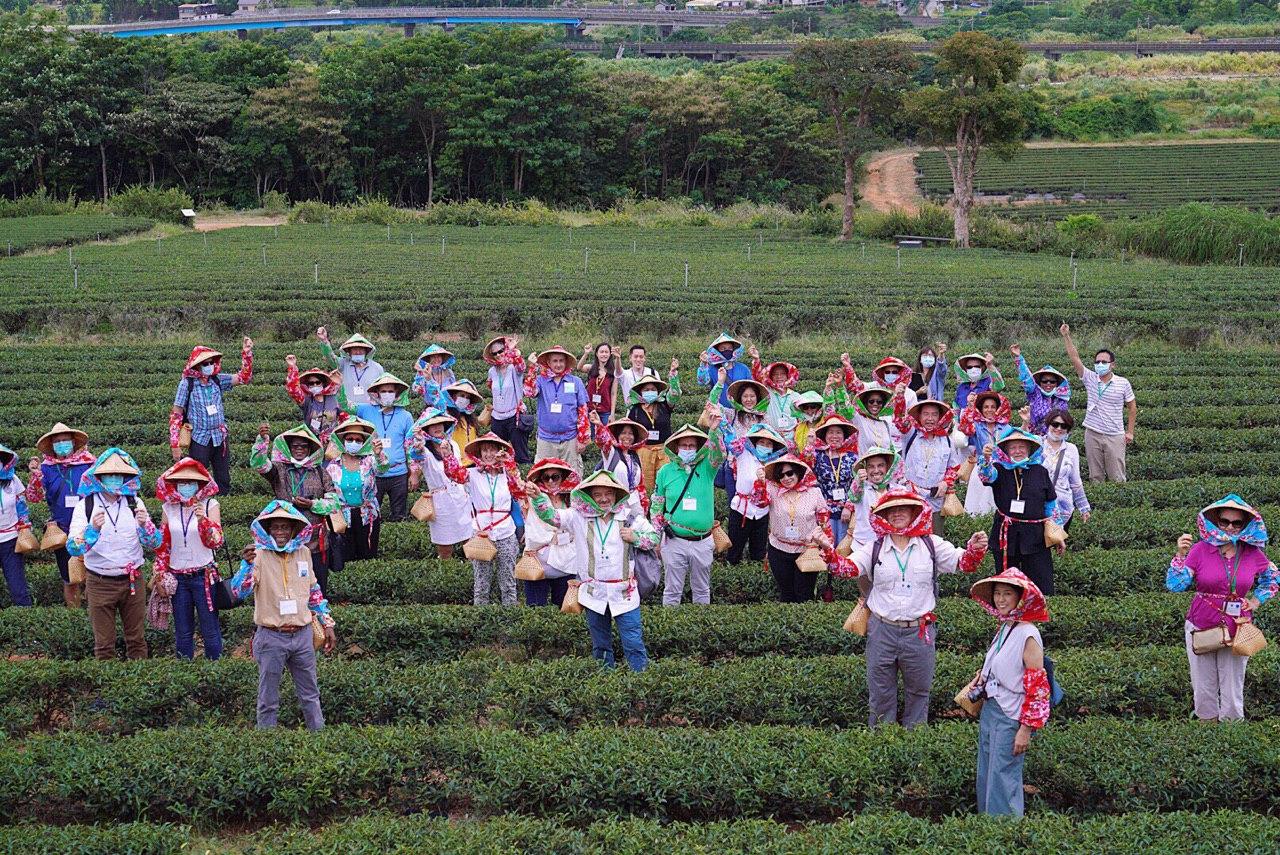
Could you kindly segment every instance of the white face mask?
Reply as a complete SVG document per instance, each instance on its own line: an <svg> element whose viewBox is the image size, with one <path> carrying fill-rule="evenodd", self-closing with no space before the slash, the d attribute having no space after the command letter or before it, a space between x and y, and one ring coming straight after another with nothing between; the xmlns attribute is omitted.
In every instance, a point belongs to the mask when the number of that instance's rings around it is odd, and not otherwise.
<svg viewBox="0 0 1280 855"><path fill-rule="evenodd" d="M296 466L301 467L306 465L308 461L307 457L300 458L296 457L291 457L291 462Z"/></svg>
<svg viewBox="0 0 1280 855"><path fill-rule="evenodd" d="M697 449L682 449L677 452L680 461L686 465L693 462L697 454Z"/></svg>
<svg viewBox="0 0 1280 855"><path fill-rule="evenodd" d="M348 440L344 442L344 449L350 454L356 454L360 451L364 444L364 442L360 440Z"/></svg>
<svg viewBox="0 0 1280 855"><path fill-rule="evenodd" d="M395 392L380 392L378 395L379 402L384 406L390 406L394 404L397 396Z"/></svg>
<svg viewBox="0 0 1280 855"><path fill-rule="evenodd" d="M206 377L212 376L215 370L215 365L211 363L205 363L200 366L200 373Z"/></svg>
<svg viewBox="0 0 1280 855"><path fill-rule="evenodd" d="M1065 429L1049 428L1047 433L1048 437L1056 442L1061 442L1068 436L1069 432Z"/></svg>
<svg viewBox="0 0 1280 855"><path fill-rule="evenodd" d="M313 384L308 386L308 390L310 394L315 395L319 395L324 391L324 386L317 384Z"/></svg>
<svg viewBox="0 0 1280 855"><path fill-rule="evenodd" d="M935 364L935 356L925 355L921 357L921 366L925 368L932 368Z"/></svg>
<svg viewBox="0 0 1280 855"><path fill-rule="evenodd" d="M981 368L977 367L968 367L965 372L968 378L972 381L978 380L982 374Z"/></svg>
<svg viewBox="0 0 1280 855"><path fill-rule="evenodd" d="M361 364L365 362L366 358L365 354L352 354L350 358L353 363L357 364Z"/></svg>

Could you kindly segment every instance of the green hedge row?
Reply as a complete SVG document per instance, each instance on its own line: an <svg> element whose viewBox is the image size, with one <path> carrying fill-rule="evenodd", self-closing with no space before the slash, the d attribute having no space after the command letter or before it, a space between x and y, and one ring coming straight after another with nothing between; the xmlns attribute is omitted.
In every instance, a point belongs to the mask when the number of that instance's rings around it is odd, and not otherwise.
<svg viewBox="0 0 1280 855"><path fill-rule="evenodd" d="M888 851L906 853L1022 851L1045 853L1106 852L1116 855L1146 855L1152 851L1214 853L1213 841L1231 841L1235 851L1265 852L1280 849L1280 820L1244 811L1220 810L1209 812L1136 813L1082 817L1039 811L1021 822L992 817L960 816L933 821L900 812L871 813L829 823L795 826L767 820L731 820L702 823L666 823L641 819L604 819L578 829L555 821L515 816L481 820L377 814L315 828L270 827L246 837L212 839L194 833L189 826L137 823L108 826L21 825L0 829L0 850L23 855L65 855L69 853L129 853L133 855L168 855L177 851L243 853L262 855L369 855L421 851L493 855L497 852L554 853L558 855L649 855L654 852L751 852L760 855L808 855L816 853Z"/></svg>
<svg viewBox="0 0 1280 855"><path fill-rule="evenodd" d="M340 648L344 656L383 655L404 662L429 662L455 658L482 649L493 649L512 657L552 657L590 654L590 645L583 618L548 608L447 606L347 606L334 609ZM856 653L863 649L863 640L841 629L851 604L835 603L643 607L644 636L652 657L695 657L705 659L773 654L807 656ZM1187 595L1143 594L1109 598L1053 597L1051 604L1053 620L1042 628L1049 649L1182 644L1184 619L1189 599ZM0 613L0 655L31 655L70 659L88 658L92 648L92 632L84 612L55 608L6 609ZM940 602L939 648L956 652L984 652L996 632L996 622L973 601L949 599ZM252 633L252 612L247 606L224 615L224 638L229 648L241 643ZM171 656L172 634L147 630L153 655ZM1280 630L1280 619L1275 608L1263 608L1257 625L1273 639Z"/></svg>
<svg viewBox="0 0 1280 855"><path fill-rule="evenodd" d="M326 820L386 809L394 812L461 811L480 816L513 813L553 818L570 823L627 815L673 821L767 818L785 821L828 820L872 810L904 810L932 818L972 810L977 730L973 723L950 723L908 731L854 729L838 731L780 727L733 727L720 730L595 728L533 736L487 728L398 727L328 728L320 733L212 728L175 729L113 739L81 734L38 736L0 746L0 820L55 822L173 820L209 826L227 822ZM1280 797L1280 722L1270 720L1214 728L1191 722L1097 719L1051 726L1032 744L1025 778L1037 791L1031 809L1072 810L1083 814L1231 808L1269 812Z"/></svg>
<svg viewBox="0 0 1280 855"><path fill-rule="evenodd" d="M733 724L769 724L823 727L860 727L867 719L865 661L859 656L800 658L767 656L703 665L688 659L661 659L639 675L624 669L604 672L594 659L570 658L512 664L494 658L400 667L381 660L320 662L320 682L329 724L489 724L532 731L605 725L724 727ZM110 733L211 724L248 727L254 722L257 674L254 662L237 658L214 663L162 661L118 663L39 661L12 663L0 673L0 730L12 736L51 729ZM1140 647L1121 650L1071 649L1052 651L1067 700L1053 710L1057 720L1103 715L1163 719L1186 718L1190 712L1186 652L1180 647ZM982 664L979 654L939 653L930 713L935 717L956 717L952 698ZM1280 688L1273 676L1280 657L1269 648L1251 662L1246 689L1250 716L1280 716ZM288 725L299 722L295 703L286 698L281 717Z"/></svg>
<svg viewBox="0 0 1280 855"><path fill-rule="evenodd" d="M400 604L433 605L441 604L464 605L472 601L472 570L460 560L419 559L383 559L349 563L342 572L331 574L329 596L333 603L379 605ZM1082 596L1121 595L1132 593L1164 591L1164 574L1171 553L1161 549L1105 550L1094 548L1071 552L1055 561L1055 585L1059 592ZM776 601L778 593L773 578L760 563L747 561L738 566L716 563L711 571L712 601L719 604L750 604ZM61 580L52 562L32 562L27 565L28 584L38 605L55 605L62 602ZM940 590L944 595L967 597L973 579L961 574L940 575ZM858 597L855 580L833 579L836 598L845 602ZM647 601L655 604L661 600L661 588L651 593ZM7 590L0 588L0 605L10 604Z"/></svg>

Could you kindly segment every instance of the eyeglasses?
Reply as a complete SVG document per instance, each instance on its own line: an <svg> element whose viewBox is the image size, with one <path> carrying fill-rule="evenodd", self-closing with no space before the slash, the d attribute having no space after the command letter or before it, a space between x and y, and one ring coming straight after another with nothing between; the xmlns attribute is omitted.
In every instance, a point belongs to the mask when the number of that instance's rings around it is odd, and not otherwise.
<svg viewBox="0 0 1280 855"><path fill-rule="evenodd" d="M1219 527L1226 528L1243 528L1246 524L1246 519L1242 518L1229 518L1219 517L1218 522Z"/></svg>

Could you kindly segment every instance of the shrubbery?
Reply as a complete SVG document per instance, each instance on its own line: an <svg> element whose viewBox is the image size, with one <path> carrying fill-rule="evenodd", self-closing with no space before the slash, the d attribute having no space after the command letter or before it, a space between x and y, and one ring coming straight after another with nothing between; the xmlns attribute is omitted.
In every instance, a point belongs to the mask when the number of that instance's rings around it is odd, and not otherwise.
<svg viewBox="0 0 1280 855"><path fill-rule="evenodd" d="M160 189L136 185L127 188L111 197L107 205L108 209L118 216L142 217L158 221L181 224L185 221L181 211L185 208L189 209L194 207L194 202L188 194L176 188Z"/></svg>

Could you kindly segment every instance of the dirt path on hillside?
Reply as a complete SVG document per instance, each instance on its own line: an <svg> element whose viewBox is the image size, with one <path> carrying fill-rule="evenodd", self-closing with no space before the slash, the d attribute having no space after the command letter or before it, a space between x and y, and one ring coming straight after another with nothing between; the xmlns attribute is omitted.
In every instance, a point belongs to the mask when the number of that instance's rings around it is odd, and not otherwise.
<svg viewBox="0 0 1280 855"><path fill-rule="evenodd" d="M246 226L278 226L286 223L288 218L284 215L262 215L242 213L231 214L197 215L194 229L198 232L207 232Z"/></svg>
<svg viewBox="0 0 1280 855"><path fill-rule="evenodd" d="M865 166L865 177L861 191L863 202L875 211L886 212L896 208L912 214L917 213L922 200L916 184L915 159L917 151L908 148L874 154Z"/></svg>

